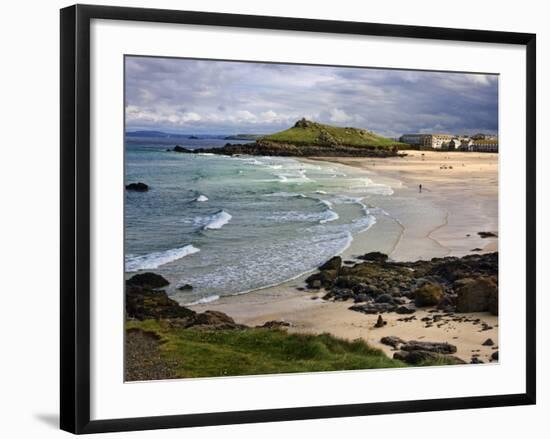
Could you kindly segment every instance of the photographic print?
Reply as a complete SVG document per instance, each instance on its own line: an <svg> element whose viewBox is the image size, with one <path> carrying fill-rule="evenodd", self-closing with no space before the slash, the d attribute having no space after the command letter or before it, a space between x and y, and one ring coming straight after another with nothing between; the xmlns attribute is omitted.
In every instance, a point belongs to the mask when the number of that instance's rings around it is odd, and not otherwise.
<svg viewBox="0 0 550 439"><path fill-rule="evenodd" d="M125 338L125 381L131 381L434 366L484 367L498 363L498 159L498 75L494 74L156 57L126 55L124 60L125 112L124 154Z"/></svg>

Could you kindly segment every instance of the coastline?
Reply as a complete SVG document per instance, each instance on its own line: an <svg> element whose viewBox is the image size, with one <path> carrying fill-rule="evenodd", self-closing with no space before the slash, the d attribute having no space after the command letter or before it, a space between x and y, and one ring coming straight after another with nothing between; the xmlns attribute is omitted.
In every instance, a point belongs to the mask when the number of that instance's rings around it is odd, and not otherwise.
<svg viewBox="0 0 550 439"><path fill-rule="evenodd" d="M375 206L383 210L375 224L366 231L355 236L351 244L341 255L344 260L373 251L386 252L394 261L409 261L496 251L498 247L498 238L481 238L477 232L496 232L498 228L498 155L493 154L425 151L407 151L407 157L378 158L326 157L299 159L308 162L322 161L343 167L351 166L365 170L374 181L390 185L394 191L393 195L377 199ZM457 356L467 362L475 354L486 363L496 348L481 345L489 337L498 345L498 317L483 313L462 314L468 321L453 321L427 328L421 322L421 318L436 314L423 309L416 312L417 320L407 322L399 321L403 316L393 313L383 315L388 324L382 328L372 329L377 316L350 311L351 302L329 302L321 299L323 291L300 291L304 286L305 275L278 285L234 296L225 296L214 302L187 306L200 313L208 310L221 311L233 317L236 322L247 325L259 325L272 320L284 321L290 324L288 332L319 334L325 332L349 340L360 338L392 356L392 348L380 343L380 338L387 335L397 336L407 340L446 341L457 346ZM481 331L471 321L478 318L492 328ZM421 194L418 188L420 183L424 187Z"/></svg>

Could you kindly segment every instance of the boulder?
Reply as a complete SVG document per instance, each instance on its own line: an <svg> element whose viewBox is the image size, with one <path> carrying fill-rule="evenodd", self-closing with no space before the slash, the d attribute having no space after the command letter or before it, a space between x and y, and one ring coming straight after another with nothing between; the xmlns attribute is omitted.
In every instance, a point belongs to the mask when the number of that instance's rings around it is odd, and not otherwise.
<svg viewBox="0 0 550 439"><path fill-rule="evenodd" d="M461 313L472 312L479 312L490 311L498 314L498 286L492 277L484 276L476 278L468 278L457 280L453 285L454 290L457 295L456 302L456 311Z"/></svg>
<svg viewBox="0 0 550 439"><path fill-rule="evenodd" d="M375 252L370 252L363 255L357 257L357 259L368 261L384 262L388 260L388 255L385 254L377 251L373 251Z"/></svg>
<svg viewBox="0 0 550 439"><path fill-rule="evenodd" d="M427 361L437 361L443 359L454 364L465 364L465 362L459 358L451 355L444 355L434 352L418 350L419 351L399 351L394 353L393 358L399 360L403 361L409 364L418 364Z"/></svg>
<svg viewBox="0 0 550 439"><path fill-rule="evenodd" d="M492 353L491 358L494 361L498 361L499 357L499 351L496 351Z"/></svg>
<svg viewBox="0 0 550 439"><path fill-rule="evenodd" d="M137 286L127 285L126 290L126 313L127 317L139 320L154 319L185 319L192 318L195 314L195 312L187 308L180 306L179 303L167 296L166 292L154 290Z"/></svg>
<svg viewBox="0 0 550 439"><path fill-rule="evenodd" d="M131 183L125 186L126 190L140 192L145 192L149 190L149 186L144 183L140 182L136 182L138 183Z"/></svg>
<svg viewBox="0 0 550 439"><path fill-rule="evenodd" d="M395 311L398 314L412 314L416 312L416 308L412 306L408 305L401 305L396 308Z"/></svg>
<svg viewBox="0 0 550 439"><path fill-rule="evenodd" d="M414 340L408 342L401 347L402 350L407 351L423 351L434 352L442 354L451 354L456 353L457 349L456 346L450 344L445 342L434 342L414 341Z"/></svg>
<svg viewBox="0 0 550 439"><path fill-rule="evenodd" d="M324 270L339 270L342 265L342 259L339 255L329 259L329 260L319 267L319 270L323 271Z"/></svg>
<svg viewBox="0 0 550 439"><path fill-rule="evenodd" d="M485 346L494 346L495 343L494 342L491 338L489 338L483 342L482 345Z"/></svg>
<svg viewBox="0 0 550 439"><path fill-rule="evenodd" d="M193 286L189 284L183 284L185 285L178 286L177 289L181 291L189 291L193 289Z"/></svg>
<svg viewBox="0 0 550 439"><path fill-rule="evenodd" d="M381 294L376 298L375 302L380 303L393 303L394 301L393 296L389 294L385 293L382 294Z"/></svg>
<svg viewBox="0 0 550 439"><path fill-rule="evenodd" d="M246 327L243 325L237 324L231 317L222 312L217 311L208 310L202 313L196 314L190 321L187 327L196 326L204 326L213 327L216 329L240 329Z"/></svg>
<svg viewBox="0 0 550 439"><path fill-rule="evenodd" d="M290 323L284 321L280 321L272 320L273 321L268 321L263 324L264 325L257 326L258 328L279 329L285 328L290 326Z"/></svg>
<svg viewBox="0 0 550 439"><path fill-rule="evenodd" d="M396 336L386 336L381 338L380 342L383 344L390 346L394 348L398 348L398 346L405 343L405 341L400 338Z"/></svg>
<svg viewBox="0 0 550 439"><path fill-rule="evenodd" d="M349 309L354 311L361 312L367 314L377 314L387 312L391 312L395 310L396 306L392 304L384 303L371 303L363 305L355 305L350 307Z"/></svg>
<svg viewBox="0 0 550 439"><path fill-rule="evenodd" d="M441 285L433 283L426 283L419 288L415 290L415 306L420 307L433 306L439 303L443 296L443 290Z"/></svg>
<svg viewBox="0 0 550 439"><path fill-rule="evenodd" d="M170 284L163 276L158 274L150 272L146 272L135 275L126 281L126 286L136 286L152 288L161 288Z"/></svg>
<svg viewBox="0 0 550 439"><path fill-rule="evenodd" d="M380 328L384 327L387 323L388 322L384 321L381 315L378 315L378 318L376 324L375 323L374 328Z"/></svg>
<svg viewBox="0 0 550 439"><path fill-rule="evenodd" d="M409 352L405 351L396 351L393 356L394 359L403 361L409 364L418 364L425 361L434 361L438 360L441 356L437 353L426 351L413 351Z"/></svg>
<svg viewBox="0 0 550 439"><path fill-rule="evenodd" d="M487 238L498 237L497 233L493 232L478 232L478 235L482 238Z"/></svg>

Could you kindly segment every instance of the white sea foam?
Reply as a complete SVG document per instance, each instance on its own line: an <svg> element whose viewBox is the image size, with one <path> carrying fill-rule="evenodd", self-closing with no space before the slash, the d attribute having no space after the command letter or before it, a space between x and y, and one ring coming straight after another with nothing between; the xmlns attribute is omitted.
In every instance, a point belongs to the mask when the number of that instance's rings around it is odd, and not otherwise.
<svg viewBox="0 0 550 439"><path fill-rule="evenodd" d="M197 155L202 156L213 156L216 154L212 153L200 153Z"/></svg>
<svg viewBox="0 0 550 439"><path fill-rule="evenodd" d="M195 223L202 225L202 230L207 230L220 229L232 219L232 215L231 215L223 210L221 210L216 213L212 215L205 217L200 217L196 218Z"/></svg>
<svg viewBox="0 0 550 439"><path fill-rule="evenodd" d="M149 254L138 256L127 256L125 262L125 270L128 272L134 272L139 270L154 269L171 262L200 251L199 249L191 245L187 245L183 247L167 250L166 251L154 252Z"/></svg>
<svg viewBox="0 0 550 439"><path fill-rule="evenodd" d="M267 197L273 197L292 198L309 198L305 195L300 193L286 192L282 191L284 192L275 192L267 194L264 195Z"/></svg>
<svg viewBox="0 0 550 439"><path fill-rule="evenodd" d="M321 224L337 220L339 216L337 213L329 209L321 212L303 212L291 211L275 213L266 217L266 219L271 221L278 222L317 222Z"/></svg>
<svg viewBox="0 0 550 439"><path fill-rule="evenodd" d="M324 205L330 209L332 209L333 205L333 203L327 200L322 200L322 199L318 202L323 205Z"/></svg>
<svg viewBox="0 0 550 439"><path fill-rule="evenodd" d="M316 190L315 193L318 194L327 194L327 192L322 190Z"/></svg>
<svg viewBox="0 0 550 439"><path fill-rule="evenodd" d="M324 212L324 216L326 216L318 222L320 222L320 224L324 224L339 219L339 215L335 212L332 210L328 210Z"/></svg>
<svg viewBox="0 0 550 439"><path fill-rule="evenodd" d="M195 201L200 202L204 202L208 201L208 198L204 195L199 195L196 199Z"/></svg>
<svg viewBox="0 0 550 439"><path fill-rule="evenodd" d="M197 305L209 303L219 300L220 296L218 295L209 295L192 302L186 303L187 306Z"/></svg>

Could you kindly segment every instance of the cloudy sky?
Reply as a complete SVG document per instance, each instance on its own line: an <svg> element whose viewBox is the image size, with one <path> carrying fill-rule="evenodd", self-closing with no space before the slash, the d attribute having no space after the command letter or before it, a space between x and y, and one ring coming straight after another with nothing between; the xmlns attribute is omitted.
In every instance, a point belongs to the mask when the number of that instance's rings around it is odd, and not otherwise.
<svg viewBox="0 0 550 439"><path fill-rule="evenodd" d="M324 123L365 128L387 136L397 136L404 133L425 132L474 133L478 132L498 133L498 77L489 75L408 71L339 67L327 67L160 58L126 57L126 130L158 130L172 133L203 134L269 133L285 129L302 117Z"/></svg>

